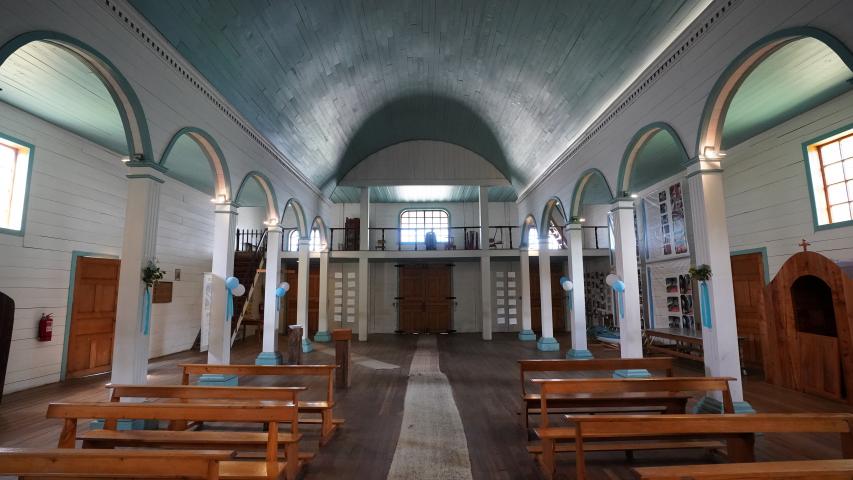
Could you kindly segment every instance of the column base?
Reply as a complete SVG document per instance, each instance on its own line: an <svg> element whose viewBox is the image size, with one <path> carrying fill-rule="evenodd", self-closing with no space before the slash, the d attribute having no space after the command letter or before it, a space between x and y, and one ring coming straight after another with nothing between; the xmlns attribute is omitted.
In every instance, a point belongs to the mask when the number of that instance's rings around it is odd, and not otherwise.
<svg viewBox="0 0 853 480"><path fill-rule="evenodd" d="M235 375L211 374L203 374L197 382L197 385L208 386L238 386L238 377Z"/></svg>
<svg viewBox="0 0 853 480"><path fill-rule="evenodd" d="M647 378L652 376L649 371L645 369L624 369L614 371L613 378Z"/></svg>
<svg viewBox="0 0 853 480"><path fill-rule="evenodd" d="M586 360L594 358L592 354L588 349L571 349L567 352L566 357L567 359L571 359Z"/></svg>
<svg viewBox="0 0 853 480"><path fill-rule="evenodd" d="M559 351L560 346L556 339L552 337L541 337L537 342L537 349L541 351Z"/></svg>
<svg viewBox="0 0 853 480"><path fill-rule="evenodd" d="M331 342L332 339L331 334L329 331L319 331L315 334L314 339L314 341L317 342L325 343L327 342Z"/></svg>
<svg viewBox="0 0 853 480"><path fill-rule="evenodd" d="M283 358L280 352L275 352L263 352L258 355L255 361L255 365L283 365Z"/></svg>
<svg viewBox="0 0 853 480"><path fill-rule="evenodd" d="M704 396L697 404L694 408L694 413L711 414L722 414L724 409L721 401L711 396ZM735 413L742 414L752 414L756 412L748 402L742 401L740 402L733 402Z"/></svg>
<svg viewBox="0 0 853 480"><path fill-rule="evenodd" d="M306 338L303 338L302 343L302 349L303 353L308 353L314 351L313 346L310 341Z"/></svg>
<svg viewBox="0 0 853 480"><path fill-rule="evenodd" d="M531 330L523 330L518 333L518 339L522 341L535 341L537 338L535 333Z"/></svg>

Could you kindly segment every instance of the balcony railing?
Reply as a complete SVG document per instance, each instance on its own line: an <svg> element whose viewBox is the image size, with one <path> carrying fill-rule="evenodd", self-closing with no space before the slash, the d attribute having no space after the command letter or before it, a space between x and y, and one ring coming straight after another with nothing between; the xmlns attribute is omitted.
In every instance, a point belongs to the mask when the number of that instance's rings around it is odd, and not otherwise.
<svg viewBox="0 0 853 480"><path fill-rule="evenodd" d="M442 235L437 238L434 244L426 242L423 233L416 234L424 230L407 229L396 227L369 227L369 250L423 251L428 250L480 250L480 226L448 227L448 233L446 238ZM518 226L490 226L489 230L488 249L512 249L518 247ZM358 250L354 248L346 248L347 244L351 246L353 242L345 242L345 238L359 235L358 229L336 228L330 228L330 250ZM415 241L405 241L408 236L416 237Z"/></svg>

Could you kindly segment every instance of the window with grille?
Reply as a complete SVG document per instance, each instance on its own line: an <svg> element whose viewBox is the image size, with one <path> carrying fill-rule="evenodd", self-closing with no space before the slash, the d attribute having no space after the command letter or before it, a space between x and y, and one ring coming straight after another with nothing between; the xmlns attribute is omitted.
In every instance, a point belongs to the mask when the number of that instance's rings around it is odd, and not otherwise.
<svg viewBox="0 0 853 480"><path fill-rule="evenodd" d="M13 233L23 232L25 208L30 172L31 153L32 147L17 143L0 136L0 232Z"/></svg>
<svg viewBox="0 0 853 480"><path fill-rule="evenodd" d="M311 231L309 251L318 252L322 250L322 241L317 228ZM288 251L294 252L298 251L299 235L299 230L294 230L289 234L288 241Z"/></svg>
<svg viewBox="0 0 853 480"><path fill-rule="evenodd" d="M822 226L853 221L853 129L850 129L822 140L810 143L807 147L810 178L817 226Z"/></svg>
<svg viewBox="0 0 853 480"><path fill-rule="evenodd" d="M447 242L449 238L449 216L447 210L435 209L411 209L401 212L400 221L400 243L405 244L423 243L427 232L435 232L437 242Z"/></svg>

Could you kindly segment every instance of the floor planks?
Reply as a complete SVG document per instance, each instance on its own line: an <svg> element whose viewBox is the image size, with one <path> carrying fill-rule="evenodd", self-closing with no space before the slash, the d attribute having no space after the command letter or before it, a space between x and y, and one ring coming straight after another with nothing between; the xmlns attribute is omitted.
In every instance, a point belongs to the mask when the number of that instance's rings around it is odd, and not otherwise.
<svg viewBox="0 0 853 480"><path fill-rule="evenodd" d="M521 426L517 358L557 358L559 354L537 352L533 342L520 342L511 334L496 334L492 342L483 342L478 334L457 334L437 337L440 367L450 383L466 435L473 479L540 479L534 463L524 448L526 435ZM345 418L346 423L336 437L317 457L307 470L306 479L344 478L385 479L393 459L402 421L409 369L417 344L417 336L371 335L369 342L353 342L353 352L362 358L352 366L353 385L349 390L337 390L337 416ZM54 446L61 424L44 418L45 406L52 401L90 401L107 400L104 385L109 379L106 374L37 388L4 396L0 409L0 446ZM745 383L746 399L760 412L831 411L853 412L847 405L772 386L757 379L748 378ZM759 460L839 458L838 437L817 435L789 436L765 435L756 440ZM205 361L207 356L198 353L186 352L155 360L150 367L150 384L179 383L178 363ZM622 454L600 454L591 456L589 479L631 478ZM633 466L661 463L699 463L707 460L702 452L672 453L637 453ZM251 338L235 347L232 363L252 363L259 350L258 342ZM573 462L569 456L562 456L558 464L561 478L572 478ZM318 351L305 355L305 363L330 363L332 356ZM678 369L679 375L698 375L702 373L696 364L685 362ZM317 431L305 426L310 450L316 450ZM244 385L272 385L275 380L266 378L249 381ZM615 356L616 352L593 347L595 356ZM569 337L557 336L563 347L569 346ZM317 391L321 385L308 382ZM401 368L386 368L397 364Z"/></svg>

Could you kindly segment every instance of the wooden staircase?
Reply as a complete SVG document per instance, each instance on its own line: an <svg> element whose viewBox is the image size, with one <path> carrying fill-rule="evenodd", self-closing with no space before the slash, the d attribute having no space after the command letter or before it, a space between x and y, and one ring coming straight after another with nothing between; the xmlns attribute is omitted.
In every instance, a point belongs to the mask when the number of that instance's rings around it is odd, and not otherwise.
<svg viewBox="0 0 853 480"><path fill-rule="evenodd" d="M244 296L234 297L234 315L231 320L231 326L232 344L247 312L247 308L251 307L251 300L259 276L263 274L267 247L267 240L265 231L258 241L248 249L249 244L241 245L238 241L238 250L235 252L233 274L246 289Z"/></svg>

